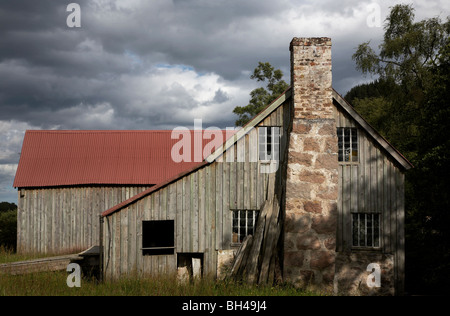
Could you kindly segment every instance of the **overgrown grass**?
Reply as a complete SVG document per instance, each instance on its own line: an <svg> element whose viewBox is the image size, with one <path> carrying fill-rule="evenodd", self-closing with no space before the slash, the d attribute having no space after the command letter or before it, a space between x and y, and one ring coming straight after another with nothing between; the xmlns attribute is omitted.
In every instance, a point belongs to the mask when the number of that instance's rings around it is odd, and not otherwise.
<svg viewBox="0 0 450 316"><path fill-rule="evenodd" d="M18 261L22 261L48 257L59 256L63 254L54 254L50 253L46 254L39 253L41 254L18 254L11 249L0 245L0 264L14 262ZM73 252L68 252L67 254L73 253L77 253L75 251Z"/></svg>
<svg viewBox="0 0 450 316"><path fill-rule="evenodd" d="M239 284L234 282L218 281L208 278L185 284L181 284L177 282L175 277L170 276L148 277L143 278L135 276L121 279L116 281L107 281L100 283L94 280L90 280L82 279L80 288L69 288L66 283L68 274L62 270L58 272L44 272L32 274L12 276L13 275L0 275L0 296L315 296L319 294L313 292L295 289L294 287L286 285L280 286L252 286L245 284Z"/></svg>
<svg viewBox="0 0 450 316"><path fill-rule="evenodd" d="M21 275L0 274L0 296L315 296L321 294L317 292L297 289L290 285L270 286L254 286L228 281L218 281L213 278L207 277L194 282L182 283L177 282L176 276L170 275L154 277L148 276L143 277L135 275L127 277L114 281L107 281L100 283L95 280L82 279L80 288L69 288L66 283L68 275L64 270L56 272L45 272ZM17 261L33 259L43 256L25 255L19 255L0 247L0 264Z"/></svg>

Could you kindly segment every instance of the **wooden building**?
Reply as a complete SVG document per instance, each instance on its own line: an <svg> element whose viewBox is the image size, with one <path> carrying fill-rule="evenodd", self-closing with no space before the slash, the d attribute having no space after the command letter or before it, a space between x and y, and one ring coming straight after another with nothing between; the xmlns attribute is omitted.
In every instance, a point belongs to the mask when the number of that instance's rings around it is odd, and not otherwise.
<svg viewBox="0 0 450 316"><path fill-rule="evenodd" d="M52 254L69 253L84 250L99 243L99 217L102 212L171 177L197 164L193 159L175 164L171 158L171 150L178 140L171 138L171 131L88 131L35 130L26 132L24 140L19 164L14 183L14 187L18 188L18 231L17 252L22 253L48 253Z"/></svg>
<svg viewBox="0 0 450 316"><path fill-rule="evenodd" d="M85 221L88 210L102 215L103 273L108 280L131 274L148 275L175 273L179 267L187 265L194 259L200 261L202 275L219 276L223 258L236 251L246 236L253 235L259 212L267 194L269 175L275 173L276 187L280 195L281 216L283 231L281 235L282 273L285 280L299 285L312 284L334 289L337 294L401 294L404 286L404 172L413 166L363 119L331 86L331 41L327 38L294 38L291 44L291 87L247 124L221 145L209 146L211 137L201 134L203 145L213 149L202 156L202 161L184 166L182 172L175 172L150 187L101 189L102 202L95 202L88 187L79 184L74 188L41 188L37 185L29 189L19 185L19 235L20 249L42 251L47 243L59 247L65 243L54 230L59 225L58 212L75 218L67 238L78 236L74 231L94 226L94 219ZM381 286L371 287L367 282L369 264L380 268ZM68 199L73 190L81 190L79 198ZM37 223L48 230L32 230ZM100 241L93 238L89 242Z"/></svg>

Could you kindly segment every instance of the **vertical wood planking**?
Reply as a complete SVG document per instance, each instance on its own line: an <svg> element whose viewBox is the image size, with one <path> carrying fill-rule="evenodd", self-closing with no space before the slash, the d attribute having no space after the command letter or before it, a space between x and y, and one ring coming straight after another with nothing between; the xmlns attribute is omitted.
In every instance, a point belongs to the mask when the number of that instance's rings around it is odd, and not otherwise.
<svg viewBox="0 0 450 316"><path fill-rule="evenodd" d="M344 227L343 220L344 222L343 211L343 205L342 201L343 189L343 180L342 182L343 174L343 166L339 164L338 169L338 188L337 207L338 211L337 224L336 249L338 252L342 251L345 246L345 240L343 237Z"/></svg>
<svg viewBox="0 0 450 316"><path fill-rule="evenodd" d="M390 233L390 202L391 194L390 185L389 178L390 180L389 171L390 171L389 166L389 161L384 157L383 172L383 180L384 178L383 189L384 193L383 208L384 211L382 215L383 223L382 227L383 239L383 247L385 252L390 252L390 237L389 239Z"/></svg>
<svg viewBox="0 0 450 316"><path fill-rule="evenodd" d="M223 215L223 204L222 200L223 196L223 163L216 163L215 166L215 200L217 201L215 209L215 249L222 249L222 239L223 229L222 225Z"/></svg>
<svg viewBox="0 0 450 316"><path fill-rule="evenodd" d="M183 213L183 248L183 252L190 252L192 251L190 247L191 243L191 186L191 175L183 178L184 186L184 195L183 206L184 204Z"/></svg>
<svg viewBox="0 0 450 316"><path fill-rule="evenodd" d="M206 213L206 209L205 205L206 203L205 198L206 200L205 188L206 190L205 168L203 168L198 171L198 194L199 200L198 205L198 216L199 218L198 223L199 239L198 252L205 252L205 241L207 232L205 224Z"/></svg>
<svg viewBox="0 0 450 316"><path fill-rule="evenodd" d="M223 220L222 225L222 249L229 249L231 242L231 223L230 198L229 199L230 191L230 164L225 162L221 164L223 164L223 185L222 208L223 215L222 216Z"/></svg>
<svg viewBox="0 0 450 316"><path fill-rule="evenodd" d="M199 252L199 238L200 240L199 233L200 235L199 226L199 193L198 178L199 172L192 173L191 188L191 206L192 204L191 211L192 221L190 225L192 229L192 239L191 244L192 244L191 248L193 252Z"/></svg>
<svg viewBox="0 0 450 316"><path fill-rule="evenodd" d="M396 251L397 257L397 269L398 267L396 294L401 295L403 294L405 285L405 229L404 225L405 219L405 207L404 184L404 175L397 170L396 187L397 185L397 202L398 200L397 209L397 247Z"/></svg>
<svg viewBox="0 0 450 316"><path fill-rule="evenodd" d="M351 212L350 214L351 208L351 166L345 165L343 169L343 196L342 200L343 206L343 219L344 219L343 223L344 227L343 237L347 242L348 246L346 247L351 247L351 243L352 239L349 235L349 231L351 232L351 229L349 230L349 223L351 223Z"/></svg>

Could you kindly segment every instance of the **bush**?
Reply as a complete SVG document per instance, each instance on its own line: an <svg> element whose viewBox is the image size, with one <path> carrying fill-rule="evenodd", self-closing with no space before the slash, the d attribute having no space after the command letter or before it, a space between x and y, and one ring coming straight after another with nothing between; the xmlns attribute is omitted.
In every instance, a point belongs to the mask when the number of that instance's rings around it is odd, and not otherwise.
<svg viewBox="0 0 450 316"><path fill-rule="evenodd" d="M14 251L16 250L17 238L17 210L11 210L9 211L4 211L0 212L0 246L3 246L5 248L10 249Z"/></svg>
<svg viewBox="0 0 450 316"><path fill-rule="evenodd" d="M14 203L4 202L0 202L0 213L12 210L16 210L17 209L17 205Z"/></svg>

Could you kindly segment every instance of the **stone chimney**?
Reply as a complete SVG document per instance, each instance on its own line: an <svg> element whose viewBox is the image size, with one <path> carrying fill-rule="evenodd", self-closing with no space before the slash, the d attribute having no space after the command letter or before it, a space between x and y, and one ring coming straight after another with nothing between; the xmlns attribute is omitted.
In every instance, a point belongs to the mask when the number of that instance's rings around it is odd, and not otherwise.
<svg viewBox="0 0 450 316"><path fill-rule="evenodd" d="M292 128L289 141L286 187L284 259L284 277L287 281L300 285L314 284L332 287L335 270L335 255L337 223L338 169L338 158L336 124L333 113L332 89L331 38L294 38L290 44L291 60L291 82L293 106Z"/></svg>

